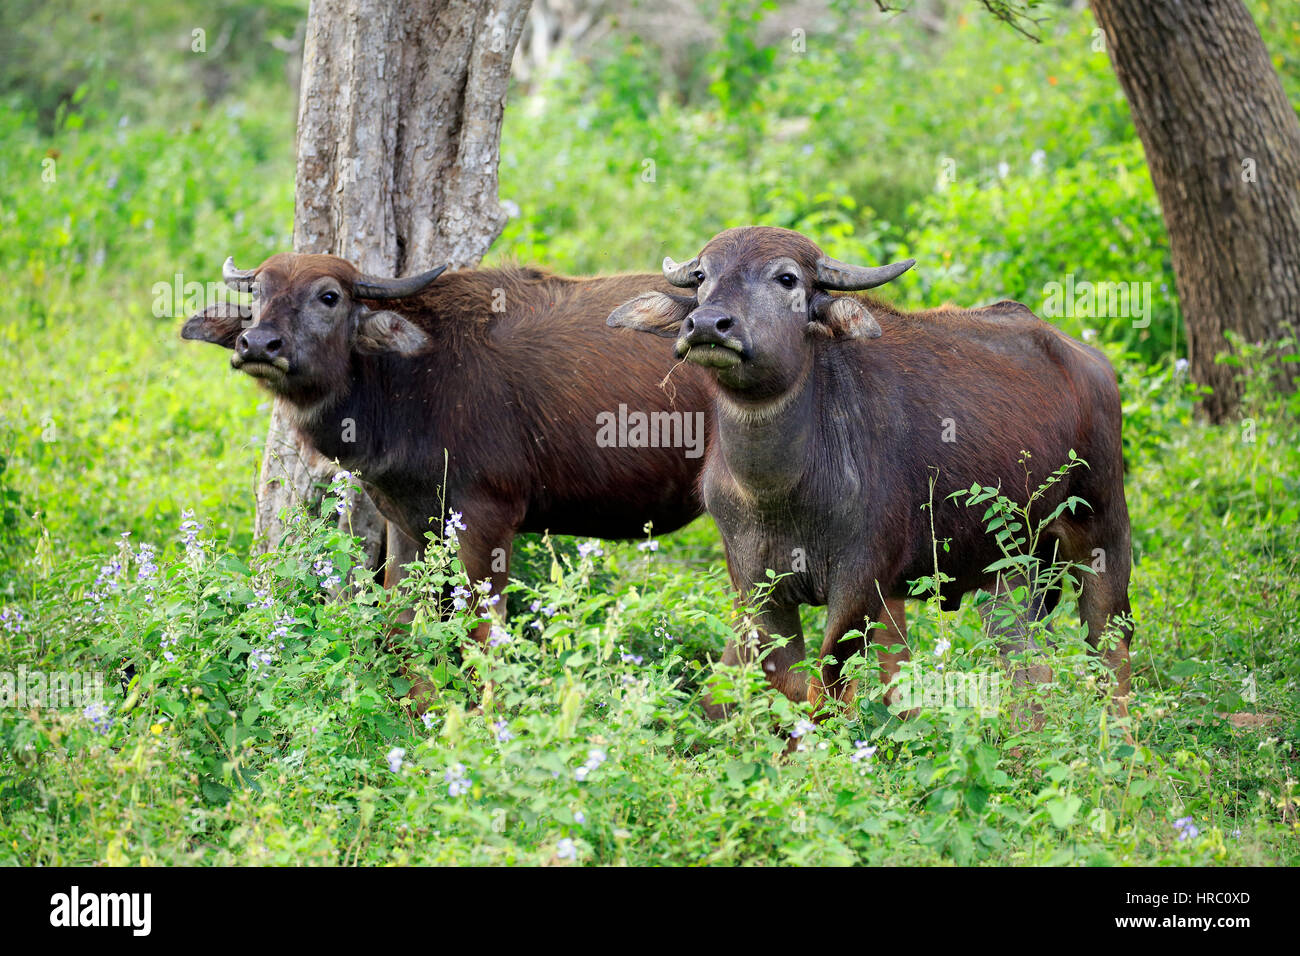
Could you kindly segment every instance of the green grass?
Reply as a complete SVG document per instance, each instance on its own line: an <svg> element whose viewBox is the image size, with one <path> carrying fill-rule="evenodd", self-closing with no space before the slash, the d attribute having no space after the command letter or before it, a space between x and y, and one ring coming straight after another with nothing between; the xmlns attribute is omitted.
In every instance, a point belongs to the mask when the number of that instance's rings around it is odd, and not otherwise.
<svg viewBox="0 0 1300 956"><path fill-rule="evenodd" d="M675 83L657 74L633 43L609 42L506 111L501 194L521 209L492 253L573 272L651 269L662 255L687 256L721 227L757 221L800 228L841 258L918 257L917 277L895 291L906 305L975 304L1010 295L1040 310L1045 283L1065 277L1151 282L1152 321L1060 319L1073 335L1090 330L1120 368L1134 549L1135 691L1131 745L1106 713L1067 598L1056 621L1055 683L1039 690L1043 728L1019 728L1010 694L995 714L932 704L913 721L892 720L871 683L859 706L800 738L805 748L786 755L784 735L807 716L746 671L735 679L736 714L717 724L704 719L698 698L724 641L738 625L715 529L706 518L664 540L656 553L609 543L595 560L580 560L571 541L527 540L517 563L509 643L465 661L458 645L467 619L419 602L414 637L442 691L426 726L402 698L409 688L379 640L398 607L370 585L331 598L313 570L323 558L341 572L356 558L351 540L308 519L303 539L257 562L248 559L254 489L269 400L210 349L178 341L179 313L155 316L156 283L214 280L226 254L252 263L291 244L293 103L266 63L241 61L239 86L211 104L176 78L189 62L159 60L152 98L99 87L90 73L79 106L43 132L39 113L59 85L0 93L0 267L9 280L0 331L0 669L104 674L109 727L75 709L0 709L0 863L570 862L593 863L813 863L1296 864L1299 601L1300 407L1265 384L1286 355L1241 344L1233 360L1251 383L1241 422L1203 424L1173 360L1184 352L1163 227L1122 97L1085 16L1066 19L1036 47L977 15L936 40L906 17L810 38L807 53L751 49L736 34ZM996 670L996 656L970 604L954 616L910 606L914 656L957 673ZM1254 4L1292 96L1298 87L1291 21L1263 3ZM431 586L458 572L452 556L435 551L422 571ZM485 714L468 685L467 664L496 680ZM186 550L179 528L187 508L203 523L200 550ZM126 531L131 554L115 591L105 581ZM156 569L139 582L141 544L157 546ZM128 692L117 681L123 660L134 666ZM947 158L957 178L937 186Z"/></svg>

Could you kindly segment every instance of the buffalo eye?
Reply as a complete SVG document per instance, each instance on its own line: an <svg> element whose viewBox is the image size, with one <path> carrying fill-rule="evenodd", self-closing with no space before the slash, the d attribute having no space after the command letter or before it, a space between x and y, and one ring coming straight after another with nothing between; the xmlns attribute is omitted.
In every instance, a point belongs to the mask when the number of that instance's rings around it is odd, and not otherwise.
<svg viewBox="0 0 1300 956"><path fill-rule="evenodd" d="M776 281L780 283L785 289L793 289L798 283L798 279L794 274L786 272L776 276Z"/></svg>
<svg viewBox="0 0 1300 956"><path fill-rule="evenodd" d="M695 270L690 274L692 279L698 284L703 282L705 278L704 272L700 270Z"/></svg>
<svg viewBox="0 0 1300 956"><path fill-rule="evenodd" d="M340 297L338 292L332 290L328 290L321 293L318 298L324 304L328 307L332 307L338 303Z"/></svg>

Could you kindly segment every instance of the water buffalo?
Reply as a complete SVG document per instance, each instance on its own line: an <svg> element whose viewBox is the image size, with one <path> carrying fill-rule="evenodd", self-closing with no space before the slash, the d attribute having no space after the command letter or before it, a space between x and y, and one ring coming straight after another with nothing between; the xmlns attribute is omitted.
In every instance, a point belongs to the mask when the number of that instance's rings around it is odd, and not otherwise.
<svg viewBox="0 0 1300 956"><path fill-rule="evenodd" d="M1114 695L1122 712L1129 693L1129 608L1130 532L1123 483L1120 400L1113 370L1103 354L1068 337L1015 302L978 309L905 313L863 296L833 294L871 289L901 275L913 262L862 268L831 259L806 237L781 228L751 227L723 231L684 265L665 259L664 276L687 294L647 291L612 312L607 323L675 339L675 355L707 371L714 387L714 424L702 478L703 501L723 535L731 581L742 594L765 582L768 569L784 574L760 610L758 646L777 634L791 640L765 658L769 682L793 699L847 698L853 690L841 676L842 661L865 646L862 638L840 640L880 614L884 599L904 597L908 581L933 574L936 561L949 580L941 591L947 607L977 587L997 593L997 576L985 570L1002 555L982 524L982 511L948 499L978 481L1025 503L1029 498L1022 452L1028 451L1035 485L1077 453L1089 466L1072 468L1036 505L1034 515L1048 514L1071 495L1091 506L1062 514L1047 529L1062 558L1091 564L1104 554L1105 573L1078 575L1079 610L1093 648L1101 647L1115 677ZM828 606L821 677L810 682L790 667L805 657L798 608L804 604ZM725 660L735 664L754 650L733 644ZM884 663L892 671L902 652Z"/></svg>

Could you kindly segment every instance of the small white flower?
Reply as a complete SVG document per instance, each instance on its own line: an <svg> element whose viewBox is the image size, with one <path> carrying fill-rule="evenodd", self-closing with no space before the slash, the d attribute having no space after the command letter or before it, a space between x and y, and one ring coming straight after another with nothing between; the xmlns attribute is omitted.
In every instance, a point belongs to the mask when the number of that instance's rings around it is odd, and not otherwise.
<svg viewBox="0 0 1300 956"><path fill-rule="evenodd" d="M452 510L449 513L444 525L444 536L450 546L454 548L459 546L458 531L468 530L462 519L462 513Z"/></svg>
<svg viewBox="0 0 1300 956"><path fill-rule="evenodd" d="M868 760L876 753L878 748L875 746L870 746L864 741L855 741L855 751L850 757L851 762L858 762L864 760Z"/></svg>
<svg viewBox="0 0 1300 956"><path fill-rule="evenodd" d="M397 774L401 769L406 752L405 748L395 747L388 752L386 758L390 771Z"/></svg>

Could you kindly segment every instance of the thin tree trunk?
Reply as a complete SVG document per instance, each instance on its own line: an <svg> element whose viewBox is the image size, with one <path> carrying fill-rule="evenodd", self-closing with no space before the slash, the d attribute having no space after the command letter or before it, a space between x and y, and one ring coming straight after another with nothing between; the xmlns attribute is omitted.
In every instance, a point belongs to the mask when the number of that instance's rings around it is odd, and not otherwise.
<svg viewBox="0 0 1300 956"><path fill-rule="evenodd" d="M529 0L496 0L491 5L461 0L312 0L308 18L299 106L294 249L301 253L332 253L348 259L370 275L401 276L446 262L455 267L474 266L502 230L505 220L497 198L499 139L511 59L527 13ZM335 468L301 440L277 399L266 442L255 529L259 549L273 547L285 532L279 514L287 506L304 499L315 510ZM384 559L385 522L364 492L351 510L351 529L365 539L373 568Z"/></svg>
<svg viewBox="0 0 1300 956"><path fill-rule="evenodd" d="M1216 365L1214 355L1230 348L1224 333L1236 332L1249 341L1271 341L1300 332L1300 120L1287 100L1258 29L1241 0L1092 0L1094 16L1105 32L1109 53L1141 137L1170 239L1176 283L1186 321L1192 379L1215 389L1204 405L1211 418L1219 422L1233 413L1239 397L1230 366Z"/></svg>

